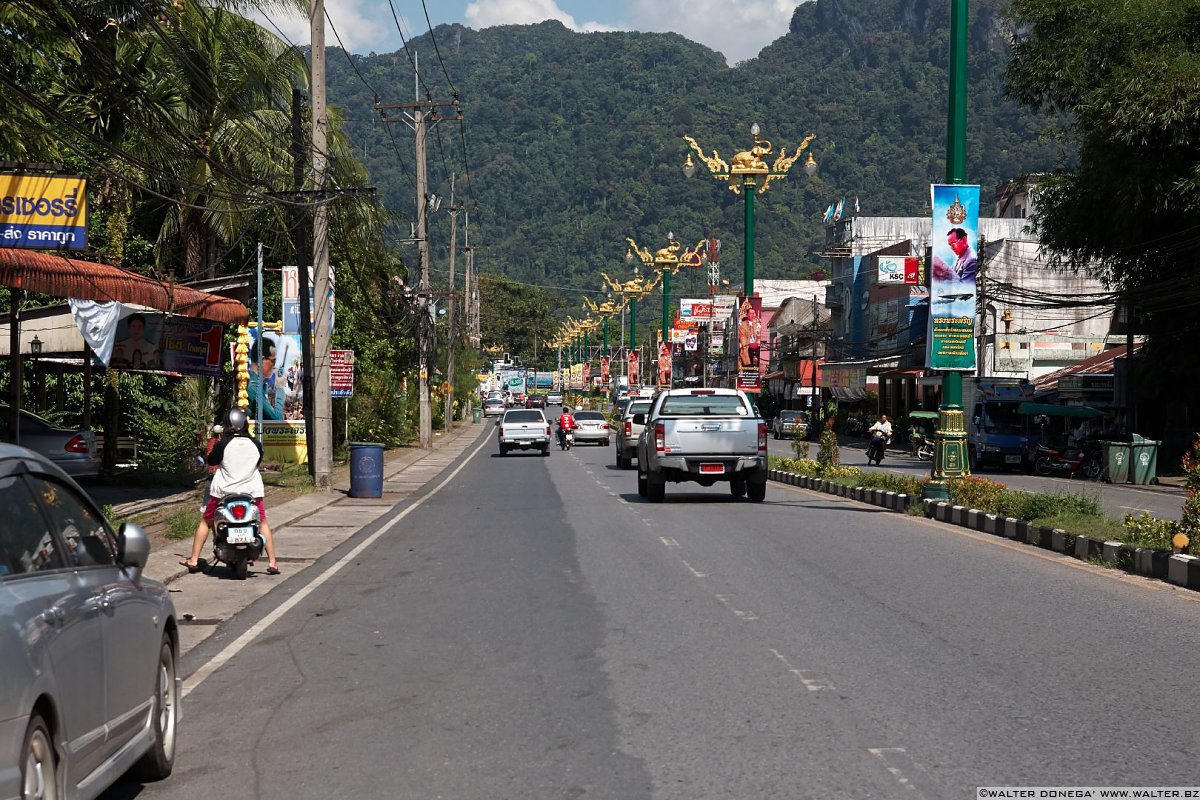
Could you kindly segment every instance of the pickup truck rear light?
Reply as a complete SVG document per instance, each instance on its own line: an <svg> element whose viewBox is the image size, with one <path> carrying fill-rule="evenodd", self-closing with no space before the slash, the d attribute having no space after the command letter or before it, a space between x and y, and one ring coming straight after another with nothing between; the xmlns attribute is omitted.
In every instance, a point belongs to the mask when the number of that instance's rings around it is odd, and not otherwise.
<svg viewBox="0 0 1200 800"><path fill-rule="evenodd" d="M68 441L64 446L64 451L70 453L78 453L87 454L89 450L87 441L82 434L77 434Z"/></svg>
<svg viewBox="0 0 1200 800"><path fill-rule="evenodd" d="M546 430L546 434L548 437L552 435L551 426L547 423Z"/></svg>
<svg viewBox="0 0 1200 800"><path fill-rule="evenodd" d="M631 437L632 433L631 422L627 420L624 423L624 435L627 439Z"/></svg>
<svg viewBox="0 0 1200 800"><path fill-rule="evenodd" d="M654 430L655 434L655 446L657 452L665 452L665 427L663 423L660 422L655 424Z"/></svg>
<svg viewBox="0 0 1200 800"><path fill-rule="evenodd" d="M766 453L768 448L767 442L768 436L768 425L764 422L760 422L758 425L758 451L762 453Z"/></svg>

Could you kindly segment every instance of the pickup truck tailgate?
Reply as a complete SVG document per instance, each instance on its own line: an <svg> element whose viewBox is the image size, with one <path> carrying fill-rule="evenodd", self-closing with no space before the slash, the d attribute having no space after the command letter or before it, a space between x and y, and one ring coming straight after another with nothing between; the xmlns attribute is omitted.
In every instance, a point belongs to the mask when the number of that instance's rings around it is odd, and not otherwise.
<svg viewBox="0 0 1200 800"><path fill-rule="evenodd" d="M506 423L502 425L503 435L506 440L511 440L515 441L536 438L545 438L546 434L546 423L531 423L517 422L515 423Z"/></svg>
<svg viewBox="0 0 1200 800"><path fill-rule="evenodd" d="M742 455L757 453L758 437L757 420L735 419L708 419L698 418L694 419L663 419L665 438L665 451L673 455Z"/></svg>

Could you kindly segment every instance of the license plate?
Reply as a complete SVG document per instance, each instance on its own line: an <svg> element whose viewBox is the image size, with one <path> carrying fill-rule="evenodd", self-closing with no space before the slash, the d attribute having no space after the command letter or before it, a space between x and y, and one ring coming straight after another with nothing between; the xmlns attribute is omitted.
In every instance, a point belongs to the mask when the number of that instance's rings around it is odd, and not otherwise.
<svg viewBox="0 0 1200 800"><path fill-rule="evenodd" d="M236 527L226 529L226 539L229 544L251 544L254 539L254 529L251 527Z"/></svg>
<svg viewBox="0 0 1200 800"><path fill-rule="evenodd" d="M1019 455L1005 455L1005 464L1020 464L1022 461L1022 457Z"/></svg>
<svg viewBox="0 0 1200 800"><path fill-rule="evenodd" d="M707 474L723 474L725 470L724 464L718 463L703 463L700 465L699 472Z"/></svg>

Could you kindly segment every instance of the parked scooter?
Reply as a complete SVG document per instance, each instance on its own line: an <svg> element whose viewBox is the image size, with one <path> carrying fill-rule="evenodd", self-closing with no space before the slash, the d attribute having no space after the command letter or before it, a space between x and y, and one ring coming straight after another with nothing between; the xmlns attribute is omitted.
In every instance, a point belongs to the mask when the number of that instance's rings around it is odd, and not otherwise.
<svg viewBox="0 0 1200 800"><path fill-rule="evenodd" d="M868 464L874 461L876 465L881 464L887 445L890 441L890 437L886 436L882 431L877 430L871 433L871 435L866 452Z"/></svg>
<svg viewBox="0 0 1200 800"><path fill-rule="evenodd" d="M845 432L847 435L862 436L864 429L864 420L858 415L847 417L845 424Z"/></svg>
<svg viewBox="0 0 1200 800"><path fill-rule="evenodd" d="M913 435L913 440L914 453L919 460L928 461L932 461L934 457L934 442L922 434Z"/></svg>
<svg viewBox="0 0 1200 800"><path fill-rule="evenodd" d="M1083 447L1064 450L1055 449L1042 444L1035 445L1029 450L1028 459L1037 474L1044 476L1063 474L1073 478L1078 472L1090 480L1097 480L1103 471L1102 457L1097 443L1087 442Z"/></svg>
<svg viewBox="0 0 1200 800"><path fill-rule="evenodd" d="M243 580L247 577L249 564L262 556L265 544L260 532L260 520L258 508L253 497L246 495L228 495L218 503L213 541L215 559L228 565L237 579Z"/></svg>

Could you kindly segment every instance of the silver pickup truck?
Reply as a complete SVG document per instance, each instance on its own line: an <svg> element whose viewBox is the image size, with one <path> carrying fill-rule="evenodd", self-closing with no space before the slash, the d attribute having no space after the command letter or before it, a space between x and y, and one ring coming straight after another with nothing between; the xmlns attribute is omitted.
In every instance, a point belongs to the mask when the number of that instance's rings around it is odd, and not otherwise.
<svg viewBox="0 0 1200 800"><path fill-rule="evenodd" d="M632 422L645 424L637 446L639 494L654 502L663 501L666 482L692 481L708 487L720 481L727 482L734 497L748 496L751 501L760 502L765 498L767 478L767 425L743 392L731 389L675 389L659 393L647 413L635 415Z"/></svg>
<svg viewBox="0 0 1200 800"><path fill-rule="evenodd" d="M515 409L506 411L503 417L497 421L499 454L505 457L511 449L539 449L543 456L548 456L551 438L551 427L541 409Z"/></svg>

